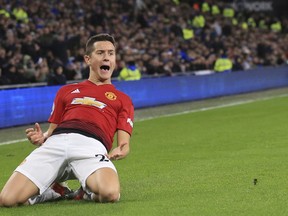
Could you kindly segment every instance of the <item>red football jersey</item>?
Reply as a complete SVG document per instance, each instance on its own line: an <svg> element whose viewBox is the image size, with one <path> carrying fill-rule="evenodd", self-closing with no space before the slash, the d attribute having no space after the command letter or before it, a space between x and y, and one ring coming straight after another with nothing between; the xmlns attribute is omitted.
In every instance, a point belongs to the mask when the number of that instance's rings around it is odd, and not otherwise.
<svg viewBox="0 0 288 216"><path fill-rule="evenodd" d="M59 124L55 131L60 128L69 129L73 131L77 130L99 137L100 139L106 147L108 151L112 148L113 139L116 131L119 129L127 132L131 135L132 134L134 115L134 108L130 97L118 90L111 84L97 85L87 80L79 83L67 85L60 88L55 98L51 115L48 121L51 123Z"/></svg>

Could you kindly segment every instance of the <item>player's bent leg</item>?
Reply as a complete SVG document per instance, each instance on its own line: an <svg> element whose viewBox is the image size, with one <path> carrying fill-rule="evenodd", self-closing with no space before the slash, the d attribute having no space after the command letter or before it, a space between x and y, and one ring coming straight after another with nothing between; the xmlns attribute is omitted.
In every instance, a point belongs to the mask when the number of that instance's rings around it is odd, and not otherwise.
<svg viewBox="0 0 288 216"><path fill-rule="evenodd" d="M115 202L119 201L120 195L120 186L118 174L112 169L110 168L101 168L96 171L89 176L86 181L87 186L95 195L94 200L98 202Z"/></svg>
<svg viewBox="0 0 288 216"><path fill-rule="evenodd" d="M28 178L24 175L18 172L14 172L9 179L2 190L0 196L0 206L11 207L20 205L24 204L28 204L28 199L34 195L36 195L39 191L37 186Z"/></svg>

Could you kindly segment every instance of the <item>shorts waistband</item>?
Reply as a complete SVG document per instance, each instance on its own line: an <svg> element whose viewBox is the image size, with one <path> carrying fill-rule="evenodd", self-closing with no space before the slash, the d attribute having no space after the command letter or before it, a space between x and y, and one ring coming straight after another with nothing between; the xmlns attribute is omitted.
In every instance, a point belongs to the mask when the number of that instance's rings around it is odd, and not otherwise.
<svg viewBox="0 0 288 216"><path fill-rule="evenodd" d="M103 144L107 151L108 151L108 150L102 139L98 136L94 134L92 134L82 130L71 128L63 128L59 127L57 128L56 128L53 132L51 136L53 135L67 133L77 133L88 137L93 138L97 140Z"/></svg>

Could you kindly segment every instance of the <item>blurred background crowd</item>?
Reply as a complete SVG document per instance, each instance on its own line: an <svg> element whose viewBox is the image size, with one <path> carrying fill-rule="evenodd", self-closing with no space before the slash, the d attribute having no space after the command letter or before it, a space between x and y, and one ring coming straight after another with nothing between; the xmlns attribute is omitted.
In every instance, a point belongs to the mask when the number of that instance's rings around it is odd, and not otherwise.
<svg viewBox="0 0 288 216"><path fill-rule="evenodd" d="M288 20L285 14L275 13L276 10L257 12L241 9L241 4L234 4L238 1L194 0L84 0L33 0L0 0L0 85L46 82L50 85L64 84L68 81L88 78L88 69L83 59L87 39L92 35L105 32L113 35L117 42L117 68L112 77L119 80L135 80L147 77L170 76L201 71L230 72L247 70L258 67L287 65L288 53Z"/></svg>

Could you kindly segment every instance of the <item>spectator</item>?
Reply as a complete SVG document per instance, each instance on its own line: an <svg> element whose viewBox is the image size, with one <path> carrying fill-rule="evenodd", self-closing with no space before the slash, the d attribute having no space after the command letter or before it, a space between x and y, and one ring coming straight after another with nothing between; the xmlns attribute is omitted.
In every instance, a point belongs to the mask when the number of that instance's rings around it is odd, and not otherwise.
<svg viewBox="0 0 288 216"><path fill-rule="evenodd" d="M15 65L9 65L8 69L4 75L7 79L8 84L18 84L27 83L27 81L24 75L23 67L20 64L18 67Z"/></svg>
<svg viewBox="0 0 288 216"><path fill-rule="evenodd" d="M10 13L4 8L0 5L0 17L3 18L10 18Z"/></svg>
<svg viewBox="0 0 288 216"><path fill-rule="evenodd" d="M6 85L10 84L9 81L6 76L3 75L2 70L0 67L0 85Z"/></svg>
<svg viewBox="0 0 288 216"><path fill-rule="evenodd" d="M19 2L18 5L12 10L12 14L16 19L17 21L27 23L29 22L29 18L28 15L23 6L19 5L21 4Z"/></svg>
<svg viewBox="0 0 288 216"><path fill-rule="evenodd" d="M130 81L136 80L140 80L141 78L141 73L139 69L137 67L135 63L135 61L129 61L125 67L121 70L119 76L119 80Z"/></svg>
<svg viewBox="0 0 288 216"><path fill-rule="evenodd" d="M8 65L7 66L8 60L6 56L6 49L5 49L1 47L0 48L0 69L3 69L4 70Z"/></svg>
<svg viewBox="0 0 288 216"><path fill-rule="evenodd" d="M37 41L35 41L33 37L34 37L34 33L30 33L25 36L25 40L22 41L22 49L21 51L22 53L30 56L34 62L35 64L38 61L40 56L41 56L40 47L40 46Z"/></svg>
<svg viewBox="0 0 288 216"><path fill-rule="evenodd" d="M243 65L243 59L241 57L237 57L234 59L233 68L232 66L232 71L239 71L244 70Z"/></svg>
<svg viewBox="0 0 288 216"><path fill-rule="evenodd" d="M49 73L47 77L47 84L48 86L57 85L65 85L67 80L66 81L66 77L63 73L63 66L61 65L56 65L52 72Z"/></svg>
<svg viewBox="0 0 288 216"><path fill-rule="evenodd" d="M36 68L36 72L35 76L36 82L46 82L47 80L47 76L49 73L49 68L47 62L48 61L44 58L40 58L37 64Z"/></svg>
<svg viewBox="0 0 288 216"><path fill-rule="evenodd" d="M148 75L153 76L161 76L165 75L165 71L163 67L163 62L159 61L159 59L160 58L156 57L151 59L146 63L147 73Z"/></svg>
<svg viewBox="0 0 288 216"><path fill-rule="evenodd" d="M64 33L59 33L61 34L56 35L54 40L53 41L51 45L51 50L54 56L59 59L61 60L62 64L64 64L64 65L68 63L67 42L66 42Z"/></svg>
<svg viewBox="0 0 288 216"><path fill-rule="evenodd" d="M181 67L179 63L174 60L173 60L166 62L163 68L164 68L165 72L166 75L171 76L174 74L181 74L179 73L183 72Z"/></svg>
<svg viewBox="0 0 288 216"><path fill-rule="evenodd" d="M24 55L23 60L23 67L25 71L25 77L26 77L28 82L31 83L37 82L36 81L36 70L35 66L36 67L34 62L30 56L28 55Z"/></svg>
<svg viewBox="0 0 288 216"><path fill-rule="evenodd" d="M219 56L216 61L214 67L214 71L217 72L231 72L233 67L233 63L232 62L223 51L219 54Z"/></svg>

